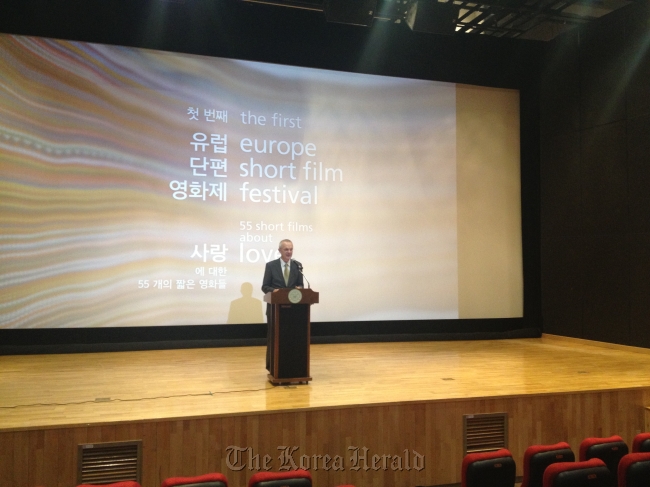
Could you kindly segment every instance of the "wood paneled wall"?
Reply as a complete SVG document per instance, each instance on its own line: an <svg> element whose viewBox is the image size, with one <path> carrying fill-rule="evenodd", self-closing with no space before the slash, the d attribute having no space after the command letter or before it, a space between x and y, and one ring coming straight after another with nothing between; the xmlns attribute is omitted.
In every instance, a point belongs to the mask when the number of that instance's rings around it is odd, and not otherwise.
<svg viewBox="0 0 650 487"><path fill-rule="evenodd" d="M635 434L647 428L646 405L650 404L650 388L632 390L544 395L491 399L441 401L352 408L342 408L168 421L127 423L111 425L8 432L0 433L0 487L70 487L76 485L76 453L78 444L87 443L139 439L143 441L143 487L157 487L167 477L196 475L217 470L227 475L231 486L245 486L248 479L256 470L255 457L263 464L265 454L272 458L267 464L274 470L281 468L281 447L297 448L291 455L298 466L302 455L308 456L315 487L323 487L351 483L357 486L426 486L460 482L462 455L462 418L464 414L507 412L509 416L509 447L517 463L518 476L523 474L521 464L525 448L533 444L569 441L576 455L582 438L620 434L630 446ZM252 463L245 451L240 462L227 458L229 446L251 449ZM357 471L353 467L351 447L358 447L361 455L365 446L367 463L359 462ZM329 469L325 469L320 458L315 469L313 455L330 455ZM422 469L413 469L415 453L424 456ZM406 469L405 455L409 457L410 470ZM372 466L373 455L378 455L374 470ZM402 458L401 471L397 457Z"/></svg>

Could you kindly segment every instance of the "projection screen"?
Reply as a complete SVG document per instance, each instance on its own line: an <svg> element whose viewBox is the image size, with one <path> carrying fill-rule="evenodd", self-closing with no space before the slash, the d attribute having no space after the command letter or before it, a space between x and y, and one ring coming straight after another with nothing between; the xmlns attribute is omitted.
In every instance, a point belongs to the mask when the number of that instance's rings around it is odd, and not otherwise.
<svg viewBox="0 0 650 487"><path fill-rule="evenodd" d="M276 258L279 241L288 238L312 288L320 293L320 304L312 308L312 322L522 317L523 310L519 136L519 95L518 91L275 65L77 42L0 34L0 328L127 327L265 322L261 286L265 262Z"/></svg>

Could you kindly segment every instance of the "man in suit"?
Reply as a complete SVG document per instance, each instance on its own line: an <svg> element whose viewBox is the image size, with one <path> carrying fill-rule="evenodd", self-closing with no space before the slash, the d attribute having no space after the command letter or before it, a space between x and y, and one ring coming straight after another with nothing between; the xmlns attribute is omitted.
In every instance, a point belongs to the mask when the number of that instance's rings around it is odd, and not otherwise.
<svg viewBox="0 0 650 487"><path fill-rule="evenodd" d="M284 238L279 244L280 258L269 262L266 264L262 287L263 293L276 292L282 288L301 288L304 286L303 281L303 277L295 261L291 259L293 252L293 243L289 240ZM271 358L272 336L272 324L271 305L267 303L267 342L266 365L267 370L271 371L271 366L270 362Z"/></svg>

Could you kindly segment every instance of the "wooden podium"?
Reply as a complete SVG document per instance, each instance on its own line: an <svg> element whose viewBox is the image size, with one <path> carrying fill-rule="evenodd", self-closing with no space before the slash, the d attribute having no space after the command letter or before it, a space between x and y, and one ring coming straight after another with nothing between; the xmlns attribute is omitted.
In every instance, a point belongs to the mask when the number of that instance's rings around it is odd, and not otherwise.
<svg viewBox="0 0 650 487"><path fill-rule="evenodd" d="M310 375L310 306L319 302L319 293L315 292L310 289L281 289L275 292L269 292L264 297L264 301L271 304L271 328L270 373L267 378L273 385L308 382L312 379Z"/></svg>

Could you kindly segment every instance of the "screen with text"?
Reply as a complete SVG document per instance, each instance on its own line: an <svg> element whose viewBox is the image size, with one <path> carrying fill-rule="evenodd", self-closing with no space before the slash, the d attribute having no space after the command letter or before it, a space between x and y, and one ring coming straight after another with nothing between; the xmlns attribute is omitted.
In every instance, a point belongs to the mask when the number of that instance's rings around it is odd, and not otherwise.
<svg viewBox="0 0 650 487"><path fill-rule="evenodd" d="M312 321L333 322L509 317L523 316L519 139L519 91L276 65L104 45L0 34L0 328L57 328L189 325L265 322L261 285L266 262L279 258L278 246L283 238L293 241L293 257L302 263L305 283L320 294L320 303L312 308Z"/></svg>

